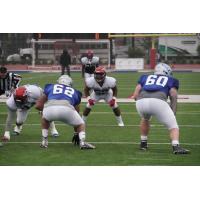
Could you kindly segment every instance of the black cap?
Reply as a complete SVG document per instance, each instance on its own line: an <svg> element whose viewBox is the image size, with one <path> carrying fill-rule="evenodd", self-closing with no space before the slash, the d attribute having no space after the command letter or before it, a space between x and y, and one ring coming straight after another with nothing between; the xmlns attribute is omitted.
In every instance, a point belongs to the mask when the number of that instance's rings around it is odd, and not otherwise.
<svg viewBox="0 0 200 200"><path fill-rule="evenodd" d="M7 72L7 68L3 66L0 66L0 73L6 73Z"/></svg>

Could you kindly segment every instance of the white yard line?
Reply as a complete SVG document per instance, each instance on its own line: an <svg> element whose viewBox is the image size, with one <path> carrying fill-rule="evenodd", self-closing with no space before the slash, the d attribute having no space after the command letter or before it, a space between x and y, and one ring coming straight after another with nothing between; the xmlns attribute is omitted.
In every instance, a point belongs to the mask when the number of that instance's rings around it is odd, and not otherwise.
<svg viewBox="0 0 200 200"><path fill-rule="evenodd" d="M87 124L87 126L98 127L118 127L122 129L124 128L124 127L120 127L116 124L117 125L111 124ZM200 125L192 125L188 124L190 125L179 125L179 127L195 128L200 128ZM41 124L37 123L31 124L27 124L27 123L22 126L41 126ZM139 125L127 124L125 124L125 127L133 127L139 127ZM152 124L151 127L160 127L158 128L163 127L165 129L163 125L156 124ZM66 124L56 123L57 126L67 126ZM2 124L1 122L0 126L1 124L2 126L6 124Z"/></svg>
<svg viewBox="0 0 200 200"><path fill-rule="evenodd" d="M106 141L97 142L89 141L90 143L97 144L112 144L127 145L138 145L141 143L135 142L104 142ZM29 141L25 142L21 141L23 142L18 141L20 142L15 141L15 142L14 142L11 141L7 143L16 144L39 144L42 142L33 142ZM200 143L181 143L182 145L195 146L200 146ZM51 144L73 144L70 142L62 142L57 141L55 142L48 142ZM150 145L169 145L172 143L147 143Z"/></svg>
<svg viewBox="0 0 200 200"><path fill-rule="evenodd" d="M150 159L146 158L127 158L130 160L140 160L144 161L142 160L147 161L160 161L158 160L163 161L172 161L172 159L163 159L157 158L159 159L153 158L148 158Z"/></svg>

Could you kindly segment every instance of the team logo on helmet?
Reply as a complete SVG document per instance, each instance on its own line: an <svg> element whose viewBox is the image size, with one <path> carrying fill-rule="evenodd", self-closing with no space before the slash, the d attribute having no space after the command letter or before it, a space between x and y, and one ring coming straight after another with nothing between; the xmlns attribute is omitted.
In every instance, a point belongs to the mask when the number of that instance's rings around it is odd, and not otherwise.
<svg viewBox="0 0 200 200"><path fill-rule="evenodd" d="M57 81L57 83L62 84L68 86L72 86L72 82L73 82L71 78L72 77L70 77L67 75L62 75L62 77L61 75Z"/></svg>
<svg viewBox="0 0 200 200"><path fill-rule="evenodd" d="M172 70L170 66L164 63L160 63L155 66L155 70L154 74L157 75L161 75L172 76Z"/></svg>
<svg viewBox="0 0 200 200"><path fill-rule="evenodd" d="M97 82L103 82L105 80L106 74L105 68L100 66L101 67L98 67L96 68L94 73L94 77Z"/></svg>

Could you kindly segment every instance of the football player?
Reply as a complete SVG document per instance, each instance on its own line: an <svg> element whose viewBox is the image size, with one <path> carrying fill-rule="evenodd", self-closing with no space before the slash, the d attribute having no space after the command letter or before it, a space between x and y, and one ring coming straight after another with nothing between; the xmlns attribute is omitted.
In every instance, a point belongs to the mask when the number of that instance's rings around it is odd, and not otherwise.
<svg viewBox="0 0 200 200"><path fill-rule="evenodd" d="M84 90L86 98L87 98L88 102L84 111L82 117L85 122L91 110L92 106L94 106L96 102L97 102L102 99L111 107L115 115L118 125L119 126L124 126L121 115L121 112L116 101L117 95L117 89L116 80L115 78L106 76L106 72L104 68L105 67L98 66L100 67L97 67L94 73L94 77L89 77L91 78L86 79L86 85Z"/></svg>
<svg viewBox="0 0 200 200"><path fill-rule="evenodd" d="M45 85L44 92L43 96L37 101L36 105L36 109L43 110L42 119L42 142L40 146L43 148L48 148L48 131L50 124L50 122L55 121L60 121L70 125L74 127L74 130L78 133L80 149L93 149L96 147L86 142L85 141L86 134L85 131L85 126L84 122L79 114L79 105L81 101L82 93L72 87L72 79L67 75L63 75L58 79L57 84L49 84Z"/></svg>
<svg viewBox="0 0 200 200"><path fill-rule="evenodd" d="M179 85L179 81L172 77L172 71L170 66L164 63L160 63L156 65L154 74L148 75L142 75L139 80L134 92L134 97L136 101L136 108L138 113L141 117L140 130L141 134L141 138L140 149L143 150L147 150L148 146L147 141L148 134L150 129L150 122L151 116L155 116L160 122L166 126L169 131L173 152L175 154L188 154L189 150L182 148L179 143L179 128L176 119L177 100ZM167 101L169 95L170 101L170 107Z"/></svg>
<svg viewBox="0 0 200 200"><path fill-rule="evenodd" d="M94 72L97 66L98 68L99 64L99 57L94 56L92 51L90 50L89 49L86 55L87 56L85 56L81 58L82 70L82 77L86 79L90 77L93 77L94 76Z"/></svg>
<svg viewBox="0 0 200 200"><path fill-rule="evenodd" d="M19 135L21 133L23 124L26 120L30 109L36 102L37 99L43 94L43 90L39 87L35 85L25 85L17 88L11 96L6 102L8 109L8 113L6 122L5 131L4 135L2 139L4 141L9 141L10 139L10 132L14 119L17 113L16 124L13 134L15 135ZM51 133L53 137L55 137L59 136L58 131L56 130L54 122L52 122L51 125Z"/></svg>

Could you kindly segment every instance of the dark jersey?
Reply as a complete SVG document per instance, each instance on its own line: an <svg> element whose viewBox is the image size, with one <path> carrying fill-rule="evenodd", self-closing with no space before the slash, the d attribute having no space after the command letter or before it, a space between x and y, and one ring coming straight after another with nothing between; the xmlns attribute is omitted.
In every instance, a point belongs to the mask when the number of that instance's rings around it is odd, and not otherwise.
<svg viewBox="0 0 200 200"><path fill-rule="evenodd" d="M46 84L44 90L44 94L47 96L48 100L66 100L73 106L79 105L81 101L82 94L81 92L77 90L72 88L73 87L66 86L62 84Z"/></svg>
<svg viewBox="0 0 200 200"><path fill-rule="evenodd" d="M176 79L172 77L170 77L163 75L142 75L139 80L138 83L139 84L142 86L142 90L144 91L151 92L161 92L165 93L167 97L169 96L169 92L171 88L176 88L178 91L179 85L179 81Z"/></svg>

